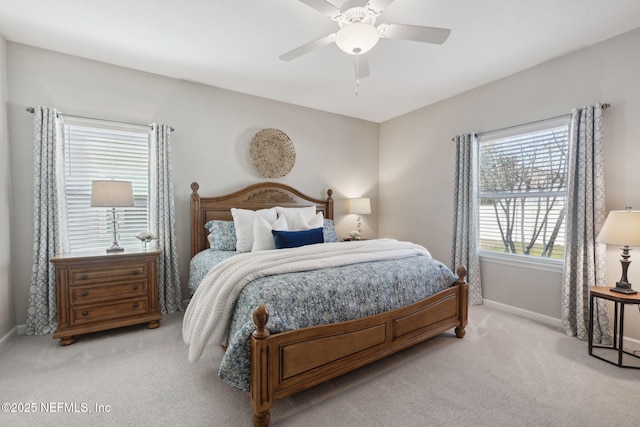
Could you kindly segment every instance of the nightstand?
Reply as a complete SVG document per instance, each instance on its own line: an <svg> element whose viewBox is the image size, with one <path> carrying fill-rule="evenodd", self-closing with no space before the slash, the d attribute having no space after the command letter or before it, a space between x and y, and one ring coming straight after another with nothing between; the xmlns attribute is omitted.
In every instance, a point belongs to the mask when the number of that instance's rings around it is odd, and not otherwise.
<svg viewBox="0 0 640 427"><path fill-rule="evenodd" d="M639 359L640 357L632 353L623 350L624 316L625 305L630 304L640 305L640 294L633 294L629 295L610 291L610 287L598 286L589 287L590 299L588 349L590 355L619 367L640 369L640 365L623 365L623 355L627 355ZM593 345L593 327L595 298L601 298L614 302L614 320L613 335L612 339L613 343L611 346ZM617 354L617 363L613 361L593 353L593 348L612 350Z"/></svg>
<svg viewBox="0 0 640 427"><path fill-rule="evenodd" d="M73 344L79 335L137 324L146 323L148 328L153 329L160 326L161 315L158 308L157 260L161 249L153 248L145 250L129 250L117 253L95 252L61 254L51 259L56 269L57 305L58 328L52 338L59 339L62 346Z"/></svg>

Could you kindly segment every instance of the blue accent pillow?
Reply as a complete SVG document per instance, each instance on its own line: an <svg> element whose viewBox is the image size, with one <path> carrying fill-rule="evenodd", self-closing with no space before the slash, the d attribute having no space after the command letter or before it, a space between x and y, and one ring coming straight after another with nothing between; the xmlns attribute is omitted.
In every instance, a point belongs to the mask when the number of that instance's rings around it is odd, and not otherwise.
<svg viewBox="0 0 640 427"><path fill-rule="evenodd" d="M284 231L272 230L272 232L276 249L291 248L314 244L320 243L324 243L323 227L299 231Z"/></svg>

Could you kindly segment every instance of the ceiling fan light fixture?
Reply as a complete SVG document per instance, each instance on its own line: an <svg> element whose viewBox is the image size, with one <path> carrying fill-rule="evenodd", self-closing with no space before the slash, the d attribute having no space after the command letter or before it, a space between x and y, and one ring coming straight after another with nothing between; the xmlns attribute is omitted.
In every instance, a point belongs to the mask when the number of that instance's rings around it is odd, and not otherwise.
<svg viewBox="0 0 640 427"><path fill-rule="evenodd" d="M336 33L335 43L341 50L348 54L355 55L364 54L373 48L377 43L380 37L378 31L374 26L359 22L355 22L344 26Z"/></svg>

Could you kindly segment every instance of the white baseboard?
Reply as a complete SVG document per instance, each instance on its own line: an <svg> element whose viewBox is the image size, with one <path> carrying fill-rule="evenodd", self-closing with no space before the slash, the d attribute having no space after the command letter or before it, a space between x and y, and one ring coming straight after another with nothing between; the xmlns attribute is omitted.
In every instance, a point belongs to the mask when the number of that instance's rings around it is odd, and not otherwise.
<svg viewBox="0 0 640 427"><path fill-rule="evenodd" d="M483 304L490 308L516 315L559 329L562 329L562 322L560 318L555 318L520 308L508 305L487 299L483 299Z"/></svg>
<svg viewBox="0 0 640 427"><path fill-rule="evenodd" d="M523 309L517 307L511 306L491 300L483 299L483 305L496 310L505 312L536 321L559 330L559 331L563 333L562 320ZM636 339L624 336L623 339L623 347L625 351L640 353L640 341Z"/></svg>
<svg viewBox="0 0 640 427"><path fill-rule="evenodd" d="M7 333L1 338L0 339L0 351L5 346L7 345L9 341L13 336L18 334L18 327L16 326Z"/></svg>

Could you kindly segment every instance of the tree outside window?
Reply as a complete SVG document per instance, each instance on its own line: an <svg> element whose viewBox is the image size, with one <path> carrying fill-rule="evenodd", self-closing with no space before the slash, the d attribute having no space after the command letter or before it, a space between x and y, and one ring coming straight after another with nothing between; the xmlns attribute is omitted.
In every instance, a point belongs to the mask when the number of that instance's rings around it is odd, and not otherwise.
<svg viewBox="0 0 640 427"><path fill-rule="evenodd" d="M530 256L562 259L564 255L565 215L567 191L568 123L561 126L494 139L480 138L478 157L479 207L479 234L480 250Z"/></svg>

